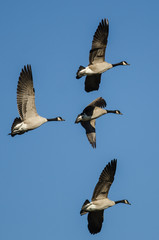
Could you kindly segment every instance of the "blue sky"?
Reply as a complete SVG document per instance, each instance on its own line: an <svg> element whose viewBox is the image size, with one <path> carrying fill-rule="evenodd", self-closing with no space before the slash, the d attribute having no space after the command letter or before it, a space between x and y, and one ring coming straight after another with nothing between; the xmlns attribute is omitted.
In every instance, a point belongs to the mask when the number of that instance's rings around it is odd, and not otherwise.
<svg viewBox="0 0 159 240"><path fill-rule="evenodd" d="M159 6L158 1L93 1L18 1L2 1L0 9L1 35L1 52L0 56L1 76L1 125L0 142L1 150L0 173L0 240L22 240L80 239L131 239L157 240L159 235L158 220L158 204L159 194L158 190L159 148L159 130L158 91L159 87L158 74L158 50L159 34L158 30L159 20L158 10ZM33 131L13 138L7 135L14 119L18 114L16 103L16 89L20 70L27 64L31 64L33 73L37 110L40 115L48 118L62 116L67 122L54 122L48 123ZM125 67L118 67L110 70L103 74L99 91L87 94L84 90L84 78L77 80L75 76L79 65L87 65L93 35L99 23L102 18L109 18L110 28L106 56L107 61L113 63L125 60L132 65ZM114 158L118 159L117 171L114 182L109 193L109 198L113 200L128 199L133 205L118 205L105 211L102 231L94 237L88 232L86 216L79 216L80 209L85 199L91 199L94 188L105 165ZM90 101L101 96L107 101L107 109L118 109L124 114L120 116L111 114L104 116L97 120L96 126L97 134L97 148L93 149L89 143L81 126L73 124L76 117Z"/></svg>

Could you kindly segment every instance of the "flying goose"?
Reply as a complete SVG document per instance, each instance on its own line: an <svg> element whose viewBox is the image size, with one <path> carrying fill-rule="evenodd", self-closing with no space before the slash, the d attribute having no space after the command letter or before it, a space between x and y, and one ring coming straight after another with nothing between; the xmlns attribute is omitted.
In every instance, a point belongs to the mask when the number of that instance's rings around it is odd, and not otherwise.
<svg viewBox="0 0 159 240"><path fill-rule="evenodd" d="M112 183L113 183L116 169L117 161L118 160L114 159L106 165L99 178L99 180L94 190L91 202L88 200L85 201L81 209L80 214L83 215L87 213L88 213L88 228L91 234L95 234L101 231L102 225L104 218L103 216L104 210L115 205L115 204L122 203L131 205L128 200L123 199L125 200L113 201L109 199L108 198L108 193Z"/></svg>
<svg viewBox="0 0 159 240"><path fill-rule="evenodd" d="M49 119L39 116L36 109L35 102L35 91L33 87L33 81L31 65L27 65L27 68L25 65L20 74L20 75L17 88L17 105L20 118L15 118L11 128L11 133L8 134L12 136L13 137L18 134L19 135L23 134L28 131L32 130L39 127L43 124L48 121L63 121L65 120L60 117L58 117Z"/></svg>
<svg viewBox="0 0 159 240"><path fill-rule="evenodd" d="M109 110L103 109L101 108L106 107L106 103L104 99L101 97L99 97L92 102L84 109L82 113L77 116L75 123L79 123L79 121L84 128L85 128L87 137L93 148L96 148L96 140L95 123L96 119L105 114L109 113L113 113L122 115L122 113L118 110Z"/></svg>
<svg viewBox="0 0 159 240"><path fill-rule="evenodd" d="M82 76L86 76L85 85L85 91L88 92L96 90L98 90L101 79L101 74L106 71L114 67L121 65L131 65L124 61L114 64L109 63L105 61L105 53L107 42L108 35L109 31L109 24L108 19L102 19L102 20L99 24L97 29L94 35L92 43L92 47L89 54L89 65L86 67L80 66L77 72L76 77L78 79L82 77Z"/></svg>

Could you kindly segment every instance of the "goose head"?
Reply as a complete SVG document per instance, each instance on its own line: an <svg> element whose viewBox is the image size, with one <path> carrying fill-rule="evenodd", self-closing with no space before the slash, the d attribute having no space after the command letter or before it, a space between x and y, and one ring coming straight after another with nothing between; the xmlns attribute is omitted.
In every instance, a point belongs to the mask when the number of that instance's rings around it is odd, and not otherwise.
<svg viewBox="0 0 159 240"><path fill-rule="evenodd" d="M56 117L56 121L65 121L62 117L58 116L60 117Z"/></svg>
<svg viewBox="0 0 159 240"><path fill-rule="evenodd" d="M126 62L127 61L123 61L118 63L112 64L112 67L120 66L121 65L126 66L127 65L131 65Z"/></svg>
<svg viewBox="0 0 159 240"><path fill-rule="evenodd" d="M55 117L57 118L52 118L46 120L48 121L66 121L61 117Z"/></svg>
<svg viewBox="0 0 159 240"><path fill-rule="evenodd" d="M121 64L122 65L131 65L126 62L126 61L122 61Z"/></svg>
<svg viewBox="0 0 159 240"><path fill-rule="evenodd" d="M115 204L122 203L126 204L131 205L128 200L124 199L124 200L115 201Z"/></svg>
<svg viewBox="0 0 159 240"><path fill-rule="evenodd" d="M87 113L82 113L78 115L75 121L75 123L78 123L82 121L90 121L91 120L91 116L86 114Z"/></svg>
<svg viewBox="0 0 159 240"><path fill-rule="evenodd" d="M84 116L83 114L79 114L76 119L75 122L76 123L78 123L82 121Z"/></svg>
<svg viewBox="0 0 159 240"><path fill-rule="evenodd" d="M118 114L123 115L119 110L115 110L115 113Z"/></svg>
<svg viewBox="0 0 159 240"><path fill-rule="evenodd" d="M129 201L125 199L126 200L123 200L125 204L131 205Z"/></svg>

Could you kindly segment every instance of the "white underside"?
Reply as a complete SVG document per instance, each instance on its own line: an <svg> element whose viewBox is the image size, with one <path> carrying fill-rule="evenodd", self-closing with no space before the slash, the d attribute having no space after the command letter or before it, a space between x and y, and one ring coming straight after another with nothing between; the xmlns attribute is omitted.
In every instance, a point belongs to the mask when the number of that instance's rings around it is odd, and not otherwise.
<svg viewBox="0 0 159 240"><path fill-rule="evenodd" d="M105 199L103 199L94 201L87 204L85 210L89 212L93 211L102 210L106 209L113 206L114 204L115 206L115 202L107 198Z"/></svg>
<svg viewBox="0 0 159 240"><path fill-rule="evenodd" d="M46 122L47 122L47 119L40 116L35 116L37 117L33 117L26 120L20 123L19 123L14 127L13 132L14 133L25 132L31 130L32 130L39 127Z"/></svg>
<svg viewBox="0 0 159 240"><path fill-rule="evenodd" d="M87 75L90 76L96 74L100 74L110 69L111 67L112 69L112 64L105 62L101 62L103 63L98 63L88 66L84 69L82 69L79 73L79 75L83 76Z"/></svg>
<svg viewBox="0 0 159 240"><path fill-rule="evenodd" d="M87 66L86 68L81 71L82 75L84 74L85 75L93 75L95 73ZM83 71L83 72L82 73L82 71Z"/></svg>

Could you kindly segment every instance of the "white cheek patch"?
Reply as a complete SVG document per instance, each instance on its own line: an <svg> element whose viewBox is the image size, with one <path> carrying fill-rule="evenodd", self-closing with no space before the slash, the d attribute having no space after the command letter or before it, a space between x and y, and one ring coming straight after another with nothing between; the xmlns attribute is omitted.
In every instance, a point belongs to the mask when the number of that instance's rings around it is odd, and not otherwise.
<svg viewBox="0 0 159 240"><path fill-rule="evenodd" d="M123 65L127 65L124 61L123 64Z"/></svg>
<svg viewBox="0 0 159 240"><path fill-rule="evenodd" d="M79 121L82 120L82 116L80 116L82 115L78 116L77 120Z"/></svg>

